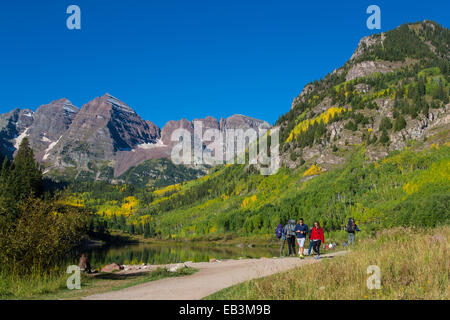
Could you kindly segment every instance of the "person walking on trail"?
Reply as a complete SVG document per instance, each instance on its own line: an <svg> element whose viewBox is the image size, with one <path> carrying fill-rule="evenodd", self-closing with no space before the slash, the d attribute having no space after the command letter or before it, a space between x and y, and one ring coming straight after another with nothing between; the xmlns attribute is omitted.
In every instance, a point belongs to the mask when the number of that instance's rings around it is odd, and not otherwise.
<svg viewBox="0 0 450 320"><path fill-rule="evenodd" d="M320 256L320 247L323 242L324 244L324 234L323 230L320 226L319 222L317 221L316 221L312 230L311 231L311 241L313 242L312 246L314 250L317 255L314 259L318 260Z"/></svg>
<svg viewBox="0 0 450 320"><path fill-rule="evenodd" d="M306 239L306 235L308 234L308 230L309 230L307 225L303 223L303 218L300 218L299 223L296 225L294 230L296 234L297 238L297 243L299 247L299 257L304 260L304 247Z"/></svg>
<svg viewBox="0 0 450 320"><path fill-rule="evenodd" d="M348 234L348 244L349 246L354 245L355 239L355 233L360 230L356 224L355 220L351 217L348 220L346 230Z"/></svg>
<svg viewBox="0 0 450 320"><path fill-rule="evenodd" d="M279 223L275 230L276 237L280 240L280 257L284 256L284 247L287 240L285 235L283 225Z"/></svg>
<svg viewBox="0 0 450 320"><path fill-rule="evenodd" d="M294 232L295 226L295 220L290 219L284 228L284 232L287 240L289 252L289 256L294 255L295 255L295 230Z"/></svg>
<svg viewBox="0 0 450 320"><path fill-rule="evenodd" d="M313 242L311 241L311 237L312 229L314 228L310 228L309 233L309 245L308 252L308 256L312 255L311 254Z"/></svg>

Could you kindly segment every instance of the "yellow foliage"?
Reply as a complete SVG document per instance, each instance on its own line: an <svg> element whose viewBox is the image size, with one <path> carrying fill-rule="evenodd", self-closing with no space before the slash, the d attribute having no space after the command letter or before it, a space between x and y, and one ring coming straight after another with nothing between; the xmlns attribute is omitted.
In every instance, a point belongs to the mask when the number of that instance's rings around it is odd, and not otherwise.
<svg viewBox="0 0 450 320"><path fill-rule="evenodd" d="M439 145L434 143L430 145L430 149L440 150L439 149Z"/></svg>
<svg viewBox="0 0 450 320"><path fill-rule="evenodd" d="M245 198L242 203L241 206L243 208L247 208L249 205L257 200L257 196L255 195L253 195L253 196Z"/></svg>
<svg viewBox="0 0 450 320"><path fill-rule="evenodd" d="M181 189L181 188L180 184L176 184L174 185L170 185L162 189L155 190L154 193L159 196L160 196L168 192L175 191L177 191Z"/></svg>
<svg viewBox="0 0 450 320"><path fill-rule="evenodd" d="M419 189L418 185L416 183L412 182L407 182L403 187L404 192L408 194L409 195L418 191Z"/></svg>
<svg viewBox="0 0 450 320"><path fill-rule="evenodd" d="M217 232L217 228L218 227L214 226L209 229L209 233L213 233Z"/></svg>
<svg viewBox="0 0 450 320"><path fill-rule="evenodd" d="M314 119L308 119L304 120L297 124L291 132L288 138L287 138L286 142L290 142L291 141L296 137L307 130L309 126L314 124L315 122L319 123L322 121L326 124L336 115L347 111L348 110L342 107L331 107L326 111L322 113L318 116L313 118Z"/></svg>
<svg viewBox="0 0 450 320"><path fill-rule="evenodd" d="M125 198L123 203L122 208L123 209L130 211L131 211L137 207L138 207L138 201L135 197L131 196Z"/></svg>
<svg viewBox="0 0 450 320"><path fill-rule="evenodd" d="M414 180L407 183L403 186L403 190L406 194L410 195L414 193L419 191L422 187L428 184L442 184L446 185L450 180L450 160L446 160L439 163L435 163L427 170L414 179Z"/></svg>
<svg viewBox="0 0 450 320"><path fill-rule="evenodd" d="M218 198L214 198L214 199L207 200L207 201L200 204L196 206L195 207L196 210L203 210L219 202L219 200Z"/></svg>
<svg viewBox="0 0 450 320"><path fill-rule="evenodd" d="M121 203L120 207L117 201L108 201L103 204L97 208L97 214L102 215L104 214L106 217L110 217L114 215L118 216L122 215L128 217L133 214L135 210L139 208L139 200L132 196L131 196L124 199L122 205Z"/></svg>
<svg viewBox="0 0 450 320"><path fill-rule="evenodd" d="M70 195L66 197L57 201L58 204L71 206L75 207L79 207L80 208L85 206L83 198L79 197L76 196L78 195Z"/></svg>
<svg viewBox="0 0 450 320"><path fill-rule="evenodd" d="M314 163L308 170L304 172L304 176L318 175L319 174L322 172L322 168L319 168L321 167L315 165Z"/></svg>

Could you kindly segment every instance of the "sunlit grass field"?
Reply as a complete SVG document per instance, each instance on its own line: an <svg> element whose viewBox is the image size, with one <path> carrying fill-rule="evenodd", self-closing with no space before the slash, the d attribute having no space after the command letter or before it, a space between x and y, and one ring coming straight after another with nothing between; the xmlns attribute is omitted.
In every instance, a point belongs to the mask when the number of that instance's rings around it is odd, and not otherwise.
<svg viewBox="0 0 450 320"><path fill-rule="evenodd" d="M56 270L50 273L42 273L35 270L31 271L27 276L19 275L13 272L8 272L4 271L0 272L0 300L46 300L69 299L79 299L86 296L111 291L118 290L144 283L170 277L183 276L195 273L197 270L193 268L185 268L174 272L170 272L163 269L158 269L154 271L126 275L114 273L104 273L94 276L90 276L82 274L81 283L81 289L68 290L66 282L70 274L66 274L64 270Z"/></svg>
<svg viewBox="0 0 450 320"><path fill-rule="evenodd" d="M375 238L362 240L346 255L330 259L324 259L320 263L294 269L290 271L243 283L223 290L212 295L207 299L290 300L324 300L333 299L369 300L428 299L445 300L449 299L449 274L450 270L449 247L450 226L442 226L430 230L398 228L379 232ZM368 289L367 280L372 275L367 273L367 268L372 265L379 266L381 273L381 289Z"/></svg>

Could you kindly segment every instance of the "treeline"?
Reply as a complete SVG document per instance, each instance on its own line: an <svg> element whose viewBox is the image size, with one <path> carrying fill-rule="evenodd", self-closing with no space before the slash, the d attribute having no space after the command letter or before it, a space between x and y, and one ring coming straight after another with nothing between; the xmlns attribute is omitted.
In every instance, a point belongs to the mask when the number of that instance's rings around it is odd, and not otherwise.
<svg viewBox="0 0 450 320"><path fill-rule="evenodd" d="M136 197L141 203L144 206L151 204L155 198L154 192L155 188L153 187L148 187L144 188L130 184L114 184L104 181L95 181L93 182L73 182L66 186L66 190L68 194L82 194L86 201L85 205L90 209L94 211L96 205L109 201L115 201L122 203L127 198L131 196Z"/></svg>
<svg viewBox="0 0 450 320"><path fill-rule="evenodd" d="M135 223L127 223L127 219L122 215L118 216L113 214L112 218L105 221L105 224L109 229L118 230L128 233L131 235L142 235L146 238L151 238L156 236L155 227L151 221L147 221L143 223L133 224Z"/></svg>
<svg viewBox="0 0 450 320"><path fill-rule="evenodd" d="M241 180L257 172L257 169L252 165L246 167L243 165L235 165L228 167L216 167L216 169L220 173L202 181L192 187L184 189L183 192L178 192L153 204L147 208L140 211L138 214L143 215L155 215L182 207L191 205L201 200L213 199L222 195L230 196L234 192L236 184ZM252 188L254 186L249 185L248 188Z"/></svg>
<svg viewBox="0 0 450 320"><path fill-rule="evenodd" d="M448 54L448 49L450 45L450 33L448 29L430 21L411 25L404 24L393 30L389 31L384 34L385 38L383 42L375 45L358 58L357 62L361 61L374 60L378 59L392 61L404 61L407 57L411 58L420 59L428 58L433 59L436 55L440 58L446 58ZM424 41L428 41L433 45L435 53L430 48Z"/></svg>
<svg viewBox="0 0 450 320"><path fill-rule="evenodd" d="M450 147L444 145L419 152L409 150L395 153L383 161L372 163L366 163L364 148L362 148L350 158L351 160L345 167L322 174L298 187L298 178L289 183L288 189L292 189L277 200L261 205L257 205L263 198L263 187L268 188L270 184L281 184L285 178L281 175L274 179L266 176L250 190L244 194L254 195L255 205L249 208L233 205L234 201L216 199L222 208L218 215L215 208L199 205L191 210L173 210L156 217L157 228L186 237L205 237L214 234L218 235L233 234L244 236L263 234L271 235L276 224L303 217L308 225L317 219L328 232L344 229L346 218L351 216L358 220L366 231L375 230L397 226L435 227L449 222L448 207L450 196L447 191L449 178L447 169ZM230 186L235 185L230 178Z"/></svg>
<svg viewBox="0 0 450 320"><path fill-rule="evenodd" d="M426 57L433 57L434 55L430 49L420 38L414 31L410 29L408 25L404 24L396 29L386 32L383 44L380 43L373 46L358 58L357 62L361 61L374 60L378 59L392 61L402 61L407 57L416 58L420 59ZM430 38L434 38L436 34L432 33L428 33Z"/></svg>
<svg viewBox="0 0 450 320"><path fill-rule="evenodd" d="M29 145L28 139L24 137L13 161L4 158L0 174L0 269L26 274L32 270L48 271L53 267L77 245L87 231L86 226L90 216L86 210L60 204L52 195L45 193L41 169L34 158L33 152Z"/></svg>

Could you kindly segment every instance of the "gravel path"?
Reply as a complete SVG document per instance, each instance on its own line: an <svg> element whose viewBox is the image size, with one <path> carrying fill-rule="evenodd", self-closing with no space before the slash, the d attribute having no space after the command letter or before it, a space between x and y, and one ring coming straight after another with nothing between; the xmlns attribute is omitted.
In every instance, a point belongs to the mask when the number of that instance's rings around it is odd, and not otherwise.
<svg viewBox="0 0 450 320"><path fill-rule="evenodd" d="M171 278L167 278L142 284L117 291L108 292L89 296L83 299L94 300L195 300L200 299L220 290L245 281L266 276L284 271L301 266L316 263L320 263L323 259L335 257L346 253L346 251L337 252L323 255L318 261L308 257L303 260L296 258L283 258L271 259L267 258L255 259L229 260L218 262L213 262L189 263L188 266L200 270L193 275Z"/></svg>

